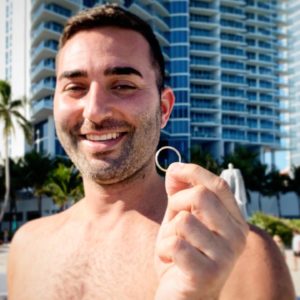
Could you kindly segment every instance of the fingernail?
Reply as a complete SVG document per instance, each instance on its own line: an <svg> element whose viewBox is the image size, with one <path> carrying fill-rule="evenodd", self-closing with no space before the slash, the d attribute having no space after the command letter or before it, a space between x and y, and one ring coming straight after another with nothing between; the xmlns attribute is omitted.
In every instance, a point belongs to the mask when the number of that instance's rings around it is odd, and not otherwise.
<svg viewBox="0 0 300 300"><path fill-rule="evenodd" d="M179 162L174 162L176 163L173 163L169 166L168 171L172 173L178 172L182 167L183 163Z"/></svg>

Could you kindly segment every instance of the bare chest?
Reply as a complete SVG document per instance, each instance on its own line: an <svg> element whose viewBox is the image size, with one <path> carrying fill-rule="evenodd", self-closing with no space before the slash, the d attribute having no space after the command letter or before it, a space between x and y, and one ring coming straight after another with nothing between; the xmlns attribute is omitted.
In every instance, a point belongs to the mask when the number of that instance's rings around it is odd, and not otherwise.
<svg viewBox="0 0 300 300"><path fill-rule="evenodd" d="M156 287L156 278L153 263L153 242L144 240L107 240L99 242L91 242L68 240L41 246L32 253L32 259L30 263L29 271L23 278L23 284L31 285L29 289L23 288L28 291L28 299L32 300L37 299L51 300L78 299L116 299L120 300L125 299L153 299Z"/></svg>

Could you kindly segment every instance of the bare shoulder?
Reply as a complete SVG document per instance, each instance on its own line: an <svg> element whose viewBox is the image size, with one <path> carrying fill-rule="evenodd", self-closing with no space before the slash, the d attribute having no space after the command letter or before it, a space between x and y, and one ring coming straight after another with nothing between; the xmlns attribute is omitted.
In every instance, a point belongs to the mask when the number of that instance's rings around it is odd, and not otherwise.
<svg viewBox="0 0 300 300"><path fill-rule="evenodd" d="M221 299L250 299L279 300L283 299L290 300L295 300L295 294L290 274L285 261L277 246L266 232L250 224L250 229L245 250L237 262L235 267L228 280L223 290Z"/></svg>
<svg viewBox="0 0 300 300"><path fill-rule="evenodd" d="M14 236L10 246L8 257L8 268L7 273L8 293L10 299L20 299L20 295L22 294L24 287L24 282L30 278L35 278L38 271L38 265L45 259L41 255L53 242L57 232L64 223L68 215L68 211L66 211L55 215L44 217L28 222L21 226Z"/></svg>
<svg viewBox="0 0 300 300"><path fill-rule="evenodd" d="M30 221L21 226L15 234L11 243L11 249L15 249L14 248L32 241L36 241L36 238L40 235L44 235L55 228L56 224L62 220L63 216L60 214L56 214L50 216L44 217Z"/></svg>

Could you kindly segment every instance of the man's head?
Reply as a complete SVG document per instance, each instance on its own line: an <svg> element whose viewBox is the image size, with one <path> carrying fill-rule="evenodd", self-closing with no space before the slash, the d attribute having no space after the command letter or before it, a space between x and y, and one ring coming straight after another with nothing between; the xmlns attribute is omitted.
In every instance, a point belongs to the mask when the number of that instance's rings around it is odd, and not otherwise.
<svg viewBox="0 0 300 300"><path fill-rule="evenodd" d="M151 61L156 71L157 83L158 91L160 92L164 89L165 66L164 60L160 46L150 26L137 16L127 11L116 5L103 5L88 10L84 10L67 21L59 43L59 49L63 48L67 41L78 32L97 28L108 27L115 27L123 29L127 29L135 31L141 34L145 39L149 45Z"/></svg>
<svg viewBox="0 0 300 300"><path fill-rule="evenodd" d="M153 62L149 41L139 31L114 25L96 26L94 22L92 27L82 27L63 40L57 59L57 81L54 102L54 117L58 136L67 153L86 179L90 179L101 184L111 184L120 182L139 174L149 166L154 165L154 156L159 139L160 129L165 126L172 110L174 97L172 91L166 88L159 92L157 88L158 69Z"/></svg>

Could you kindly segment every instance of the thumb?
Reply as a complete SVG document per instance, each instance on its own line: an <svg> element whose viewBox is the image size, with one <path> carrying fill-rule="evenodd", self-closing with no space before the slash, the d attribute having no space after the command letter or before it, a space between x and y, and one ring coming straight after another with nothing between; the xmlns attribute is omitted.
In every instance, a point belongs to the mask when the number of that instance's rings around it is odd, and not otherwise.
<svg viewBox="0 0 300 300"><path fill-rule="evenodd" d="M183 176L181 175L182 171L181 171L185 164L183 163L172 163L167 170L166 174L165 183L166 190L168 197L169 197L180 191L191 187L191 183Z"/></svg>

